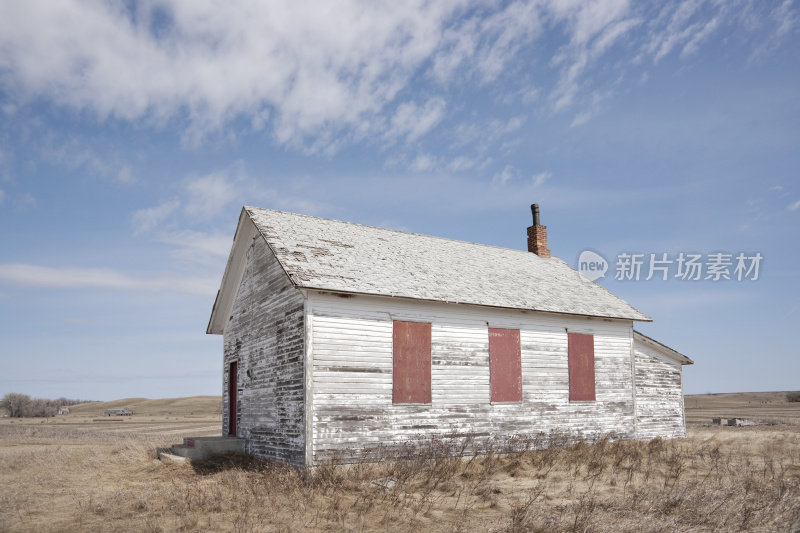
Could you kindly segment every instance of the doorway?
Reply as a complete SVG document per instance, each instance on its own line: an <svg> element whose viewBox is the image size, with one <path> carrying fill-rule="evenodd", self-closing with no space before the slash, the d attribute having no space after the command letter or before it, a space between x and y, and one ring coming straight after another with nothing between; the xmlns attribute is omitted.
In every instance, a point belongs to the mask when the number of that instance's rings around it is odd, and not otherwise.
<svg viewBox="0 0 800 533"><path fill-rule="evenodd" d="M237 361L232 361L229 365L228 385L229 421L228 436L236 436L237 428Z"/></svg>

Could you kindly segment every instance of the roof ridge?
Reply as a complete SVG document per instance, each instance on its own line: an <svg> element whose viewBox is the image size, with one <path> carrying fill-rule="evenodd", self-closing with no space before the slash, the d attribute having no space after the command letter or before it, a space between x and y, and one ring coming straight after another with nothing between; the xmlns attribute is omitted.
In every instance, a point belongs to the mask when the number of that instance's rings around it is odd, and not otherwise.
<svg viewBox="0 0 800 533"><path fill-rule="evenodd" d="M346 221L303 214L286 211L248 206L244 206L244 209L249 210L265 211L291 215L301 217L356 226L384 231L420 237L424 237L471 245L476 246L480 246L525 254L529 254L539 259L547 259L541 257L534 253L519 249L506 247L495 245L445 237L441 236L387 228L354 222ZM569 265L559 257L551 255L551 258L557 259Z"/></svg>

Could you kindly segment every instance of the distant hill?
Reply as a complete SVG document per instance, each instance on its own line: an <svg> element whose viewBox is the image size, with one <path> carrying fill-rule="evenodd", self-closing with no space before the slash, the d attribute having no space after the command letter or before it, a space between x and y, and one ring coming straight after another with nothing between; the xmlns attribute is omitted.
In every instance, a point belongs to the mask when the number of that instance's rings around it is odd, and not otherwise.
<svg viewBox="0 0 800 533"><path fill-rule="evenodd" d="M789 402L787 398L788 392L751 392L749 393L726 393L689 395L685 395L686 421L690 424L710 424L713 418L743 418L754 421L762 422L800 424L800 402Z"/></svg>
<svg viewBox="0 0 800 533"><path fill-rule="evenodd" d="M159 399L135 398L129 398L105 402L93 402L73 405L69 407L72 415L83 415L98 416L102 415L105 409L120 409L125 408L133 412L137 415L156 416L174 415L179 416L193 415L214 416L221 414L221 396L196 396L192 397Z"/></svg>
<svg viewBox="0 0 800 533"><path fill-rule="evenodd" d="M721 407L773 403L787 403L787 397L788 391L777 392L750 392L728 393L716 393L685 395L686 406L689 407L690 401L693 407L695 403L700 407Z"/></svg>
<svg viewBox="0 0 800 533"><path fill-rule="evenodd" d="M710 416L737 416L749 414L754 415L749 411L758 408L759 412L767 409L772 416L797 416L797 412L800 408L800 403L788 403L787 392L750 392L746 393L726 393L685 395L685 406L687 410L687 419L705 421ZM193 397L159 399L129 398L105 402L91 402L70 406L71 413L77 415L101 416L105 409L117 409L126 408L138 415L155 416L218 416L221 412L221 396L197 396Z"/></svg>

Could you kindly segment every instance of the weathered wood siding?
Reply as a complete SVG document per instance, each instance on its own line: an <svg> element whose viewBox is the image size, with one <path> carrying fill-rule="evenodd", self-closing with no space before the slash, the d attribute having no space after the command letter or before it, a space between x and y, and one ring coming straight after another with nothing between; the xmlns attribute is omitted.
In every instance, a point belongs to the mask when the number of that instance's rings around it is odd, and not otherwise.
<svg viewBox="0 0 800 533"><path fill-rule="evenodd" d="M311 454L315 463L337 453L345 457L366 448L396 444L421 434L474 433L478 438L566 430L590 436L610 433L622 437L634 437L634 414L632 374L632 321L588 318L366 296L348 296L309 292L311 345L313 364L311 401L313 409ZM393 320L423 321L432 323L432 403L428 405L392 405L392 324ZM488 327L520 328L523 402L490 403ZM567 331L594 334L596 381L596 402L569 402Z"/></svg>
<svg viewBox="0 0 800 533"><path fill-rule="evenodd" d="M686 436L682 384L682 368L680 364L660 354L656 349L639 342L634 342L635 360L636 405L637 421L638 438L672 437L682 437Z"/></svg>
<svg viewBox="0 0 800 533"><path fill-rule="evenodd" d="M258 456L300 464L304 463L305 443L304 416L304 299L301 293L293 287L271 251L260 235L256 235L247 253L246 265L233 306L230 319L224 331L223 434L228 434L228 370L230 361L238 360L237 435L247 438L247 451Z"/></svg>

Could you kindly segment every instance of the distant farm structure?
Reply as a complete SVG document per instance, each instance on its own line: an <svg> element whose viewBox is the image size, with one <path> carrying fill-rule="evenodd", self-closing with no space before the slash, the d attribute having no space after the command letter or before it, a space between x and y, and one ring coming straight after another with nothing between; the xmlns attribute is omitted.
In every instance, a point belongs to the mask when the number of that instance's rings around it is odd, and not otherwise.
<svg viewBox="0 0 800 533"><path fill-rule="evenodd" d="M134 414L128 409L123 408L121 409L106 409L104 412L105 416L130 416Z"/></svg>

